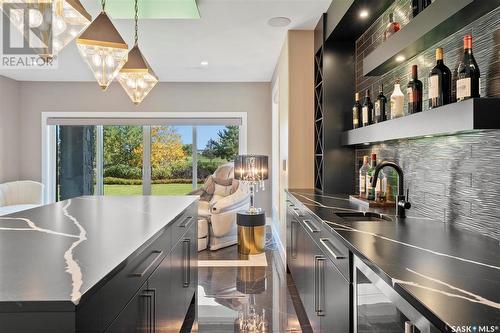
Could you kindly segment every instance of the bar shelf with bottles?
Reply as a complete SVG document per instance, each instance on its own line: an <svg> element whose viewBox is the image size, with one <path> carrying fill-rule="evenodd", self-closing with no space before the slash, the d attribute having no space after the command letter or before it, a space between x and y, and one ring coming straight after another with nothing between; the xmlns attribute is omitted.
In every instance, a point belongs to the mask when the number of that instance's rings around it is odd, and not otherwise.
<svg viewBox="0 0 500 333"><path fill-rule="evenodd" d="M452 134L477 130L500 129L500 98L480 98L480 70L474 57L472 49L472 36L467 34L464 38L464 54L456 75L452 76L450 69L444 63L443 48L436 48L436 64L428 76L428 100L423 101L423 83L419 80L417 65L413 65L407 85L406 97L402 92L400 87L401 83L399 77L395 81L394 90L389 99L383 95L383 88L381 87L374 106L371 101L370 90L366 90L362 105L359 99L360 93L356 93L352 111L353 121L352 129L343 133L341 141L343 145L356 145L400 139ZM430 110L422 112L424 102L428 104ZM404 114L404 105L407 101L407 115Z"/></svg>
<svg viewBox="0 0 500 333"><path fill-rule="evenodd" d="M425 3L424 7L413 9L413 17L404 27L397 27L397 31L389 38L384 38L384 42L375 49L363 59L363 76L377 76L387 72L401 64L404 59L410 59L450 35L451 35L473 21L494 9L500 5L500 0L436 0L430 1L422 0L412 1L411 3Z"/></svg>

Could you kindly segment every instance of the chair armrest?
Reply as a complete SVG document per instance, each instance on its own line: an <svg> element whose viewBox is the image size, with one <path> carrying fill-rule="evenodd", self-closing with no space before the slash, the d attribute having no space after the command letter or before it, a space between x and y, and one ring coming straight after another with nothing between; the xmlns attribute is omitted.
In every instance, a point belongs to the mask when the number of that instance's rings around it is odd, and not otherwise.
<svg viewBox="0 0 500 333"><path fill-rule="evenodd" d="M210 210L212 214L221 214L227 212L234 211L238 211L242 209L246 206L248 206L250 198L249 194L246 193L239 189L236 192L230 195L219 200L211 206Z"/></svg>

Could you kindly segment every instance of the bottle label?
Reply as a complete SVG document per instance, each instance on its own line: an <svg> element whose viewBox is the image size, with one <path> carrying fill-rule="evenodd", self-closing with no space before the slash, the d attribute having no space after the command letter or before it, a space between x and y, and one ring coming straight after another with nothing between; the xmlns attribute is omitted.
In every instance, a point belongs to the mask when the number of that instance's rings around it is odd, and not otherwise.
<svg viewBox="0 0 500 333"><path fill-rule="evenodd" d="M433 76L429 77L429 99L436 98L440 97L439 96L439 76L437 75L431 75Z"/></svg>
<svg viewBox="0 0 500 333"><path fill-rule="evenodd" d="M402 96L391 96L391 119L393 119L404 116L403 115L403 108L404 96L400 95Z"/></svg>
<svg viewBox="0 0 500 333"><path fill-rule="evenodd" d="M361 195L363 196L366 192L366 177L365 175L361 175L360 178L359 188L360 194Z"/></svg>
<svg viewBox="0 0 500 333"><path fill-rule="evenodd" d="M380 105L381 104L380 101L377 100L375 103L374 108L375 116L378 117L381 115L380 108L381 110Z"/></svg>
<svg viewBox="0 0 500 333"><path fill-rule="evenodd" d="M355 107L353 107L353 125L354 127L358 127L359 125L358 109Z"/></svg>
<svg viewBox="0 0 500 333"><path fill-rule="evenodd" d="M362 118L363 124L369 124L368 113L368 107L364 106L363 108L362 106Z"/></svg>
<svg viewBox="0 0 500 333"><path fill-rule="evenodd" d="M408 87L407 90L408 95L408 99L410 103L415 101L414 97L415 93L414 95L413 90L411 87Z"/></svg>
<svg viewBox="0 0 500 333"><path fill-rule="evenodd" d="M461 99L471 97L471 78L465 78L457 80L457 99Z"/></svg>

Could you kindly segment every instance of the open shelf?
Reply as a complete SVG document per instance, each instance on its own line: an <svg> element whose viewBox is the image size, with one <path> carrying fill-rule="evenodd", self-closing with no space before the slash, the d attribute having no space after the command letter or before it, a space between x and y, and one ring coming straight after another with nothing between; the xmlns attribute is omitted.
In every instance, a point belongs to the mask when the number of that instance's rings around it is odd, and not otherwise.
<svg viewBox="0 0 500 333"><path fill-rule="evenodd" d="M410 59L438 42L454 33L473 21L494 9L500 5L500 0L435 0L432 4L414 18L399 31L389 38L363 59L363 75L368 76L376 76L384 74L400 64L395 57L402 56L406 59Z"/></svg>
<svg viewBox="0 0 500 333"><path fill-rule="evenodd" d="M500 129L500 98L477 98L450 104L441 107L395 119L390 120L364 127L343 132L341 142L345 146L372 143L394 140L409 138L415 138L427 136L444 135L475 130Z"/></svg>

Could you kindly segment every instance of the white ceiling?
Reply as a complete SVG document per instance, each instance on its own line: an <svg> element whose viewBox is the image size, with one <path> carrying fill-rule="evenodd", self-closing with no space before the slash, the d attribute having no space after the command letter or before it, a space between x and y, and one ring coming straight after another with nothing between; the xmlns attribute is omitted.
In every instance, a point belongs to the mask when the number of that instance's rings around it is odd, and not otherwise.
<svg viewBox="0 0 500 333"><path fill-rule="evenodd" d="M326 11L332 0L198 0L201 20L141 20L139 26L140 32L139 43L146 58L162 82L253 82L270 81L278 58L287 29L313 29L322 13ZM19 69L15 70L0 69L0 74L17 80L30 81L95 81L87 66L80 58L74 41L59 54L58 69L48 70ZM125 40L131 44L133 39L133 20L114 20L115 25ZM287 27L272 27L267 24L268 19L277 16L284 16L291 19L291 24ZM100 9L99 0L80 0L94 18ZM205 68L199 64L202 60L210 63Z"/></svg>

